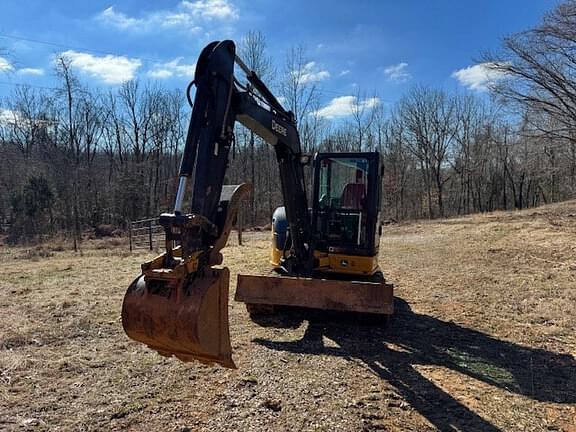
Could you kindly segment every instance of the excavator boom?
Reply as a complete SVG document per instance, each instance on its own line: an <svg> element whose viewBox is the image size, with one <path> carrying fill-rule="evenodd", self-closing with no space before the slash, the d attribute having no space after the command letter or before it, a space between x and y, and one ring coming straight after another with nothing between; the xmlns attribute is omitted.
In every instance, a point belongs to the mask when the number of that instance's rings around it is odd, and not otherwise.
<svg viewBox="0 0 576 432"><path fill-rule="evenodd" d="M173 355L184 361L195 359L208 363L215 362L227 367L235 367L231 358L228 330L228 295L229 273L226 268L216 268L222 261L221 249L225 246L240 202L249 192L249 186L225 187L224 182L229 153L234 137L234 123L238 121L256 132L275 147L285 196L290 196L290 217L294 231L294 266L305 272L312 264L311 248L305 239L312 237L300 158L300 143L292 114L285 110L254 72L250 71L236 55L235 46L232 40L208 43L198 58L193 84L196 88L192 112L180 168L178 188L173 212L160 215L160 224L165 228L166 250L162 255L142 265L142 272L129 287L124 299L122 311L123 326L129 337L146 345L164 355ZM236 62L245 73L250 88L245 88L234 78L234 66ZM193 191L189 211L184 211L187 185L193 176ZM258 89L258 101L252 89Z"/></svg>

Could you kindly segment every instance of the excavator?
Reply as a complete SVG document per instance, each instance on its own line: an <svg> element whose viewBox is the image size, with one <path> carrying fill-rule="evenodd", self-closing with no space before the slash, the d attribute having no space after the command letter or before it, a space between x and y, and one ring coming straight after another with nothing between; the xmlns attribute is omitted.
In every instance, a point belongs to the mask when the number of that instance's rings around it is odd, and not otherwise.
<svg viewBox="0 0 576 432"><path fill-rule="evenodd" d="M379 238L382 228L379 219L382 166L378 152L336 153L316 153L313 158L302 152L297 126L293 113L285 109L259 77L237 56L234 41L225 40L210 43L202 50L197 62L194 78L186 92L192 111L179 172L179 179L173 212L160 214L159 221L165 232L165 253L141 265L141 273L127 289L122 306L122 324L128 336L165 356L234 368L229 331L228 312L230 271L222 265L222 253L235 222L240 204L251 192L251 185L224 185L230 150L234 144L234 127L237 121L252 131L273 147L278 165L279 179L284 205L275 211L272 220L271 274L265 275L238 275L235 300L245 303L252 320L261 314L273 313L275 307L296 307L340 311L385 318L393 314L393 285L386 283L378 263ZM312 202L309 206L304 171L306 165L313 165ZM185 207L188 182L194 183L190 205ZM235 75L236 65L244 74L246 79L242 83ZM193 101L190 92L194 86L196 90Z"/></svg>

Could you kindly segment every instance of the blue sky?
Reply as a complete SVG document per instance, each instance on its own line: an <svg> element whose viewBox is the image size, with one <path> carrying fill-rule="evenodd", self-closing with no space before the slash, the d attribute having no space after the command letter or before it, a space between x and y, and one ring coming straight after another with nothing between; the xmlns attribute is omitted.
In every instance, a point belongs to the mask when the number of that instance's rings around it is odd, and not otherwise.
<svg viewBox="0 0 576 432"><path fill-rule="evenodd" d="M6 52L0 56L0 96L8 95L17 83L48 87L56 85L52 70L53 55L64 52L69 56L78 75L86 85L112 88L133 77L159 80L166 88L185 88L200 50L208 41L227 38L238 40L249 30L260 30L268 41L269 53L279 65L283 64L287 49L296 44L305 44L309 62L305 71L306 79L317 84L323 90L321 103L327 117L344 115L340 105L354 103L358 88L369 95L376 93L381 103L393 103L414 84L426 84L454 91L467 88L482 94L487 80L496 79L476 64L483 50L498 49L503 36L532 27L538 23L545 12L558 4L552 0L497 0L467 1L463 0L341 1L192 0L158 1L118 0L114 2L96 0L86 1L4 0L0 17L0 46Z"/></svg>

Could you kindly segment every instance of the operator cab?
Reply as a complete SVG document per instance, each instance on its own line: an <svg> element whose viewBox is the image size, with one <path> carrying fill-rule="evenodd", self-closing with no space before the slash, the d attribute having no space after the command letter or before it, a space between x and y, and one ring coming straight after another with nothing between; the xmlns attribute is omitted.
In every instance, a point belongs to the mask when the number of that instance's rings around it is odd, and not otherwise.
<svg viewBox="0 0 576 432"><path fill-rule="evenodd" d="M379 241L378 224L380 200L380 183L381 173L379 152L365 152L363 153L318 153L314 160L314 181L312 221L316 242L316 250L321 252L362 256L373 256L377 254Z"/></svg>

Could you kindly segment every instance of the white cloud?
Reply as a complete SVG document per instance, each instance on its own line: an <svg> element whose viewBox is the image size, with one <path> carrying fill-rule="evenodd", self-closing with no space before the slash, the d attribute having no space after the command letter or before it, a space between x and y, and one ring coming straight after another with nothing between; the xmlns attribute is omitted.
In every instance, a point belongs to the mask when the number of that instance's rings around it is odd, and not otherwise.
<svg viewBox="0 0 576 432"><path fill-rule="evenodd" d="M330 77L330 73L329 72L324 70L324 71L313 72L311 73L307 73L302 76L302 82L304 83L321 81L329 78Z"/></svg>
<svg viewBox="0 0 576 432"><path fill-rule="evenodd" d="M17 71L18 74L31 75L39 76L44 75L44 70L40 68L22 68Z"/></svg>
<svg viewBox="0 0 576 432"><path fill-rule="evenodd" d="M338 76L341 76L339 77L347 75L350 73L350 70L346 69L347 70L342 70L339 74Z"/></svg>
<svg viewBox="0 0 576 432"><path fill-rule="evenodd" d="M154 65L153 69L146 74L152 78L161 79L169 78L173 76L180 77L192 78L194 75L196 64L184 64L180 63L183 59L183 57L179 57L171 61L164 63L158 63Z"/></svg>
<svg viewBox="0 0 576 432"><path fill-rule="evenodd" d="M10 125L21 124L24 118L21 112L8 109L0 108L0 124Z"/></svg>
<svg viewBox="0 0 576 432"><path fill-rule="evenodd" d="M198 32L202 29L203 25L213 21L221 21L225 22L234 21L240 17L237 8L227 0L202 0L192 1L182 0L175 8L152 11L140 17L133 17L118 11L112 6L99 13L96 18L100 21L106 24L123 30L140 31L148 31L158 29L173 28L179 28L188 31Z"/></svg>
<svg viewBox="0 0 576 432"><path fill-rule="evenodd" d="M491 69L492 63L481 63L458 70L452 73L452 77L458 80L460 84L465 86L472 90L482 91L486 90L497 81L502 79L505 77L505 73Z"/></svg>
<svg viewBox="0 0 576 432"><path fill-rule="evenodd" d="M330 78L330 73L326 70L318 70L314 61L311 61L305 65L301 70L291 72L298 77L301 83L308 83L321 81Z"/></svg>
<svg viewBox="0 0 576 432"><path fill-rule="evenodd" d="M43 75L45 70L37 68L22 68L17 70L17 74L39 75ZM15 70L14 66L6 58L0 57L0 72L7 72Z"/></svg>
<svg viewBox="0 0 576 432"><path fill-rule="evenodd" d="M53 125L58 122L40 118L31 118L21 111L13 110L12 109L0 108L0 125L12 126L16 125L21 126L25 125L29 127L33 124L38 126L42 125L46 126Z"/></svg>
<svg viewBox="0 0 576 432"><path fill-rule="evenodd" d="M143 20L138 19L129 17L121 12L116 12L113 6L110 7L101 12L97 17L100 21L104 22L121 29L136 28L143 25Z"/></svg>
<svg viewBox="0 0 576 432"><path fill-rule="evenodd" d="M0 57L0 72L6 72L10 71L14 69L13 65L6 59L2 57Z"/></svg>
<svg viewBox="0 0 576 432"><path fill-rule="evenodd" d="M152 78L159 79L164 79L169 78L173 76L173 72L167 69L153 69L147 73L148 76Z"/></svg>
<svg viewBox="0 0 576 432"><path fill-rule="evenodd" d="M139 59L111 55L97 56L87 53L78 52L73 50L69 50L62 53L63 56L70 60L72 66L83 72L108 84L119 84L133 79L138 69L142 65Z"/></svg>
<svg viewBox="0 0 576 432"><path fill-rule="evenodd" d="M29 127L33 125L40 126L53 126L58 122L40 118L31 118L29 117L21 111L14 110L7 108L0 108L0 125L7 126L24 126Z"/></svg>
<svg viewBox="0 0 576 432"><path fill-rule="evenodd" d="M239 17L237 9L230 3L226 0L205 0L189 1L183 0L181 5L185 10L189 10L193 16L200 16L208 19L231 20L235 20Z"/></svg>
<svg viewBox="0 0 576 432"><path fill-rule="evenodd" d="M388 78L389 80L401 83L407 81L411 78L411 74L407 71L408 63L402 62L395 65L388 66L384 69L384 73Z"/></svg>
<svg viewBox="0 0 576 432"><path fill-rule="evenodd" d="M315 112L315 114L321 117L332 119L339 117L344 117L352 115L355 112L359 110L374 108L380 104L380 99L377 97L366 98L362 100L358 100L356 96L341 96L333 99L326 106Z"/></svg>

